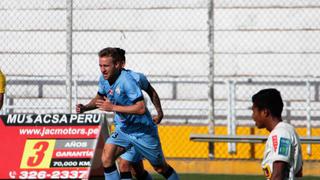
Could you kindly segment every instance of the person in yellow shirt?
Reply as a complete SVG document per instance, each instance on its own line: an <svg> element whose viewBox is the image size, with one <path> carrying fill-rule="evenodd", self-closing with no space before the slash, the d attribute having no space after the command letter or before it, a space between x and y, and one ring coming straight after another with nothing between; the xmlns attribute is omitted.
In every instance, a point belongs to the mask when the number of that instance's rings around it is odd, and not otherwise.
<svg viewBox="0 0 320 180"><path fill-rule="evenodd" d="M1 71L1 69L0 72L0 111L3 105L4 97L6 82L6 80L5 76Z"/></svg>

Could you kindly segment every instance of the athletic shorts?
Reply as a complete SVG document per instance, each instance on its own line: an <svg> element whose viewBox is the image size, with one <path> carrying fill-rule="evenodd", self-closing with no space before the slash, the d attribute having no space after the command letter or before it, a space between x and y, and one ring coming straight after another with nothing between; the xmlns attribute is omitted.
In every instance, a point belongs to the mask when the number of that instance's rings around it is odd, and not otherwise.
<svg viewBox="0 0 320 180"><path fill-rule="evenodd" d="M138 163L139 161L143 159L142 155L137 152L133 146L131 147L128 149L127 149L125 153L120 156L121 158L134 163Z"/></svg>
<svg viewBox="0 0 320 180"><path fill-rule="evenodd" d="M142 156L149 161L152 165L156 166L160 166L163 165L164 159L163 151L162 150L161 145L158 134L157 127L155 127L152 131L144 134L140 133L134 134L135 133L128 134L123 132L119 129L116 129L110 136L105 143L110 144L114 144L125 148L128 152L128 153L124 159L131 161L132 158L133 162L137 160L134 156L138 153L141 157L137 157L137 158L141 158Z"/></svg>

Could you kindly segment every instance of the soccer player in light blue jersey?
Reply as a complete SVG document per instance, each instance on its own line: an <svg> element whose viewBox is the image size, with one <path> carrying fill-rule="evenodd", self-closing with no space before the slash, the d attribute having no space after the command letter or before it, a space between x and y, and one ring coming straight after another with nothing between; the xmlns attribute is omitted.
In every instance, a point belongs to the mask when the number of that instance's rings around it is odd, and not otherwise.
<svg viewBox="0 0 320 180"><path fill-rule="evenodd" d="M140 154L132 147L123 154L118 158L118 166L120 173L120 178L135 176L137 180L151 180L152 178L148 172L144 168L142 159L143 159L142 155ZM160 123L163 117L163 113L159 97L156 91L149 82L144 74L136 72L129 70L127 70L131 76L135 79L141 89L145 91L149 96L158 114L153 116L153 120L156 124ZM91 106L95 107L95 102L92 102L86 105L81 104L77 104L76 109L77 113L85 112L87 108ZM117 49L121 59L121 64L122 62L121 68L124 68L125 64L125 51L120 48L115 48ZM99 84L109 83L104 78L102 74L99 79ZM104 98L99 95L98 98Z"/></svg>
<svg viewBox="0 0 320 180"><path fill-rule="evenodd" d="M95 102L96 106L91 105L84 108L87 110L93 109L97 107L104 111L115 112L114 120L116 125L116 130L107 141L104 150L102 159L105 169L105 175L107 179L119 179L119 175L116 168L115 163L116 158L132 147L149 161L157 172L161 174L168 179L178 179L176 172L167 164L163 155L156 125L152 120L152 118L144 103L141 90L137 82L130 73L129 71L121 68L119 53L116 48L107 48L100 51L99 56L99 64L103 77L104 81L100 81L98 98L90 102ZM104 101L100 98L104 96L108 97Z"/></svg>

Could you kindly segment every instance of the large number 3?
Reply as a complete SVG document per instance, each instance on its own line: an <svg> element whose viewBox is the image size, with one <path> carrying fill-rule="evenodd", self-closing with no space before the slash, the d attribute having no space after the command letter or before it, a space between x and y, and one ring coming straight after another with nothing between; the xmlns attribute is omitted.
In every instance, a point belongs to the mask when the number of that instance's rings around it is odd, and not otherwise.
<svg viewBox="0 0 320 180"><path fill-rule="evenodd" d="M27 165L30 166L38 166L42 161L44 157L45 153L45 152L48 148L49 147L49 143L45 141L40 141L42 142L38 142L34 145L33 149L35 149L36 150L35 155L36 156L32 156L28 158Z"/></svg>

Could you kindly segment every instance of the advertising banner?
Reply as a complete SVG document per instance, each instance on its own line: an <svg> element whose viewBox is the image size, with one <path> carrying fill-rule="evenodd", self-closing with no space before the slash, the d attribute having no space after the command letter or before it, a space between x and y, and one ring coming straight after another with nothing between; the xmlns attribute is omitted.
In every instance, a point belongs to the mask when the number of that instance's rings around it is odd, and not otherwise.
<svg viewBox="0 0 320 180"><path fill-rule="evenodd" d="M0 136L1 140L0 157L0 179L49 179L53 178L76 179L86 179L90 176L103 176L103 168L101 162L101 155L104 143L109 134L107 124L107 120L105 116L101 114L11 114L0 116Z"/></svg>

